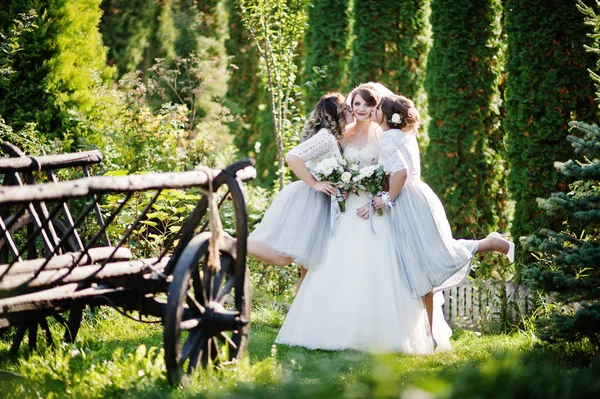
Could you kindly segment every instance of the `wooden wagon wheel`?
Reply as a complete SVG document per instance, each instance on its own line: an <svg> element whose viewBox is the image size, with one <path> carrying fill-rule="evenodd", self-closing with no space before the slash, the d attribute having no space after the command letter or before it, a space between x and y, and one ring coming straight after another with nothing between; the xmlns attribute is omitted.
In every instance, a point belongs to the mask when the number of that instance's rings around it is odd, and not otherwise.
<svg viewBox="0 0 600 399"><path fill-rule="evenodd" d="M214 270L207 265L208 244L211 233L207 232L194 237L180 256L173 274L173 279L169 287L168 301L164 319L164 338L166 366L170 382L175 385L179 384L186 373L190 373L200 366L239 358L244 352L250 327L251 300L249 274L244 266L241 271L236 269L235 254L235 240L227 239L221 247L221 270ZM239 308L234 303L242 303Z"/></svg>
<svg viewBox="0 0 600 399"><path fill-rule="evenodd" d="M62 311L55 311L48 313L44 313L38 316L32 318L26 323L20 324L16 326L16 331L14 335L9 353L13 355L17 353L26 334L28 337L28 346L31 351L37 349L37 342L39 327L45 333L47 344L53 345L54 341L52 335L49 324L49 319L52 318L64 327L63 342L70 343L74 342L80 328L84 309L80 306L73 306L66 310ZM62 236L69 230L64 223L58 219L53 219L52 223L58 235ZM61 248L66 252L70 252L77 251L78 246L72 235Z"/></svg>

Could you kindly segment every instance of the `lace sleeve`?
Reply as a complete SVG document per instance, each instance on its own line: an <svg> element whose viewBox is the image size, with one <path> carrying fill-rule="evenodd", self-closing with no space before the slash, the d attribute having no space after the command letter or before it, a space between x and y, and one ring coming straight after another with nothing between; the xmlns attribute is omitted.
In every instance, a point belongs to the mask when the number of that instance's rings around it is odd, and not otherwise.
<svg viewBox="0 0 600 399"><path fill-rule="evenodd" d="M407 169L407 165L403 156L392 136L383 134L379 141L380 161L386 169L386 173L392 174L399 170Z"/></svg>
<svg viewBox="0 0 600 399"><path fill-rule="evenodd" d="M317 157L329 151L335 143L336 141L335 137L326 129L321 129L317 134L293 148L288 153L297 156L305 162L309 160Z"/></svg>

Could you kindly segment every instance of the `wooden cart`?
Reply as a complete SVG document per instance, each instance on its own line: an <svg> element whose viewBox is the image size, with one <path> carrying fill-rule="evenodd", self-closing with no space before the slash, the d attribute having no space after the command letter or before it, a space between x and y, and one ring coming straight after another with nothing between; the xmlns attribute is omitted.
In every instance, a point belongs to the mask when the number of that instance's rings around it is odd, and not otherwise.
<svg viewBox="0 0 600 399"><path fill-rule="evenodd" d="M64 326L64 341L74 341L80 326L84 309L88 306L111 306L125 314L135 314L141 322L149 318L163 322L165 358L169 381L178 385L184 376L198 367L213 362L238 359L245 350L250 327L251 293L246 262L247 215L241 183L255 177L255 171L249 160L240 161L221 170L202 168L193 171L122 176L91 176L89 168L102 161L99 151L35 157L26 156L16 147L4 142L1 149L11 157L0 159L0 171L3 181L0 191L0 329L16 327L10 352L16 353L27 334L30 348L35 349L39 330L44 332L48 341L53 343L49 323ZM237 240L222 232L219 208L224 208L230 215ZM75 171L81 172L81 178L73 178Z"/></svg>

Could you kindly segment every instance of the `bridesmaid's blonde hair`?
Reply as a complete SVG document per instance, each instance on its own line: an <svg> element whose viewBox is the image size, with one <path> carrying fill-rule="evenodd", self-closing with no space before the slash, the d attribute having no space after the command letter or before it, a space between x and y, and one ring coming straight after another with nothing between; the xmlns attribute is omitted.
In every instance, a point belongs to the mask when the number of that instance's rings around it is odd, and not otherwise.
<svg viewBox="0 0 600 399"><path fill-rule="evenodd" d="M339 92L328 93L321 97L311 114L304 127L302 137L302 142L315 135L320 129L325 128L331 131L337 140L341 140L345 127L344 107L345 97Z"/></svg>

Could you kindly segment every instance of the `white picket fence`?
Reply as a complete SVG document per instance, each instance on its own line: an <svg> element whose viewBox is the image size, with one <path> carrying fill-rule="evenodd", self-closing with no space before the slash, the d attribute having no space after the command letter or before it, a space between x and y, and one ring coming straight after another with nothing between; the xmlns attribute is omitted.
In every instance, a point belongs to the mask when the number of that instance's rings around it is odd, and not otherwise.
<svg viewBox="0 0 600 399"><path fill-rule="evenodd" d="M460 285L447 290L443 291L444 300L443 309L444 316L451 327L458 327L467 329L478 330L487 325L508 323L516 324L532 313L534 306L534 299L531 292L527 287L510 282L473 280L468 279Z"/></svg>

